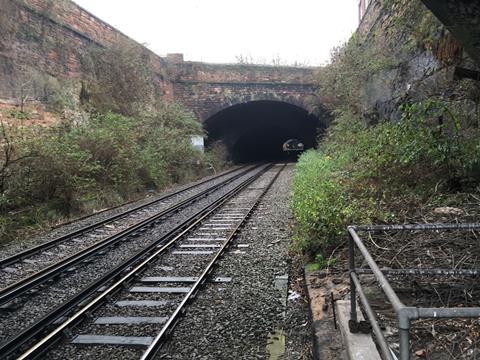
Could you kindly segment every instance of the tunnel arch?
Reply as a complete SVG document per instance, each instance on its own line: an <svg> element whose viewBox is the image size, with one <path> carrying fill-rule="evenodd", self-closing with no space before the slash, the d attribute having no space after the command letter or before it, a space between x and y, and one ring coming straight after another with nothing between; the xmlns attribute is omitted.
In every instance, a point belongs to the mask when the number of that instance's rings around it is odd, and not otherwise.
<svg viewBox="0 0 480 360"><path fill-rule="evenodd" d="M204 121L204 127L208 135L207 146L219 140L225 144L231 160L237 163L279 160L287 158L288 154L284 152L282 146L288 139L298 139L303 143L306 149L316 146L317 135L324 130L326 122L318 116L309 113L304 107L284 101L272 100L256 100L232 105L221 110L211 116Z"/></svg>
<svg viewBox="0 0 480 360"><path fill-rule="evenodd" d="M307 91L302 85L302 89L295 88L296 91L281 89L277 92L271 91L267 91L264 89L257 89L260 93L256 93L252 88L247 92L242 92L233 94L230 96L225 96L225 94L217 94L221 97L216 99L214 96L210 96L210 99L214 99L212 106L202 107L199 111L199 118L203 121L210 118L215 115L234 106L256 102L280 102L293 105L300 108L306 109L308 103L312 102L314 98L311 87L306 87ZM305 90L303 93L299 90Z"/></svg>

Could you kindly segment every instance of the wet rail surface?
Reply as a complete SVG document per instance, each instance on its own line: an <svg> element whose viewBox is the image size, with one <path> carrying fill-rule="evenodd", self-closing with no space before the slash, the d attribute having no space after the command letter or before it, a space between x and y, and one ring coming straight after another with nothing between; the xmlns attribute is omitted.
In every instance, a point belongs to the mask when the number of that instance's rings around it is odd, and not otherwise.
<svg viewBox="0 0 480 360"><path fill-rule="evenodd" d="M214 215L213 210L222 206L226 208L234 205L236 201L230 199L258 178L262 178L271 173L268 166L261 167L242 177L231 185L231 189L214 201L208 204L159 239L137 253L85 288L77 294L61 304L28 327L24 329L0 344L0 352L10 357L15 354L33 339L37 339L43 331L62 319L81 303L95 295L108 283L116 280L147 257L154 253L160 252L165 259L172 256L172 261L186 261L195 267L198 260L202 261L221 253L227 247L226 240L239 230L236 227L230 235L230 230L235 223L242 224L242 217L250 205L246 197L236 200L246 204L244 209L237 204L237 209L221 215ZM131 300L128 295L142 297L149 296L158 297L160 293L167 297L183 295L190 293L186 289L197 288L203 281L203 276L196 276L194 270L189 274L179 274L160 276L156 274L146 274L145 278L137 279L141 286L136 286L138 291L126 292L124 300L118 300L114 307L118 309L151 309L158 310L157 305L161 306L176 303L165 300ZM152 319L145 319L149 316L112 316L103 317L95 326L102 324L109 326L117 326L131 328L131 322L141 324L148 328L162 325L166 316L157 316ZM111 341L123 341L135 343L135 340L114 336ZM184 235L198 227L201 221L205 222L198 230L199 234L189 234L186 239ZM101 342L103 338L98 334L93 334L92 341ZM122 292L131 280L122 281ZM252 188L250 192L259 192L266 191L263 185L262 190ZM80 343L86 341L84 337L78 337L76 341ZM164 272L171 268L170 264L162 267ZM57 336L52 336L46 343L55 340ZM158 285L148 289L152 283ZM137 341L148 341L148 334L145 339ZM150 336L154 344L155 336ZM139 276L135 271L133 277ZM229 279L218 279L225 282ZM70 320L76 323L77 319ZM210 220L205 220L208 215ZM231 201L230 205L225 203Z"/></svg>

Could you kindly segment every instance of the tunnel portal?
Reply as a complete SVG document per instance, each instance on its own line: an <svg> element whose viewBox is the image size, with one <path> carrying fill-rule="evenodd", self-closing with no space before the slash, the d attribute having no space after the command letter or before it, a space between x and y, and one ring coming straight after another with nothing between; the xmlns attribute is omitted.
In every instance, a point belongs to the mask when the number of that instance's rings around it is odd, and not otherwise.
<svg viewBox="0 0 480 360"><path fill-rule="evenodd" d="M317 135L323 131L322 123L317 116L311 114L306 110L298 106L279 101L251 101L229 107L217 113L206 120L204 125L208 135L207 146L219 140L225 144L229 153L230 159L236 163L240 163L264 161L276 161L285 160L293 155L283 151L283 144L290 139L297 139L303 143L305 149L313 148L316 144Z"/></svg>

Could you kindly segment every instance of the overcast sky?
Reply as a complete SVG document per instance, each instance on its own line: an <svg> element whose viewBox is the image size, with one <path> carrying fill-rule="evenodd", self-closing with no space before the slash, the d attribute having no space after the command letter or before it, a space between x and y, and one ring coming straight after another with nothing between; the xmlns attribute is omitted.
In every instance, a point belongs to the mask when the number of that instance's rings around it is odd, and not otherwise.
<svg viewBox="0 0 480 360"><path fill-rule="evenodd" d="M145 44L156 53L163 56L169 53L184 53L185 60L224 63L235 62L240 55L261 62L271 63L272 59L281 59L283 63L305 63L312 66L322 64L329 60L331 48L347 40L358 25L357 0L156 0L74 0L80 5L137 41Z"/></svg>

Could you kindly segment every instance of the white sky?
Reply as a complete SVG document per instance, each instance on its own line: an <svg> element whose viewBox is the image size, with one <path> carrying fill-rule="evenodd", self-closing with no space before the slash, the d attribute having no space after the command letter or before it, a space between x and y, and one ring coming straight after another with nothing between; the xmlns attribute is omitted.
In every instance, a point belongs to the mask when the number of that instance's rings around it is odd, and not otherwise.
<svg viewBox="0 0 480 360"><path fill-rule="evenodd" d="M239 55L261 62L271 63L273 58L280 58L283 64L298 62L313 66L323 64L329 60L331 48L345 42L356 28L358 23L357 0L244 0L240 1L226 0L138 0L134 1L118 0L73 0L78 4L140 43L144 43L154 52L163 56L169 53L183 53L186 60L220 63L236 62Z"/></svg>

